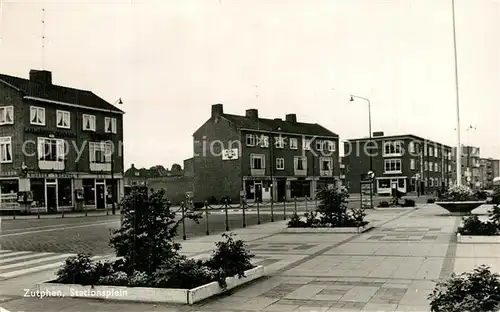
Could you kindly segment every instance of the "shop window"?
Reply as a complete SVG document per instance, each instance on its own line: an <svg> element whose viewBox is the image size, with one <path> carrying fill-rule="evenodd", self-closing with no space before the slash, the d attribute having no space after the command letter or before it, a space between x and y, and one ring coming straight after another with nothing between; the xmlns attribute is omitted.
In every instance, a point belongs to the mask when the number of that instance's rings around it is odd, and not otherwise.
<svg viewBox="0 0 500 312"><path fill-rule="evenodd" d="M14 194L18 192L18 181L17 179L13 180L0 180L0 194Z"/></svg>
<svg viewBox="0 0 500 312"><path fill-rule="evenodd" d="M45 207L45 180L43 179L31 179L30 184L31 182L31 190L33 193L33 201L31 205L33 207L37 207L35 208L41 207Z"/></svg>
<svg viewBox="0 0 500 312"><path fill-rule="evenodd" d="M105 183L106 183L107 192L106 201L107 204L112 204L114 198L117 198L117 192L118 188L116 186L117 181L115 180L113 180L107 179ZM114 193L113 191L113 183L115 183Z"/></svg>
<svg viewBox="0 0 500 312"><path fill-rule="evenodd" d="M72 200L72 189L71 180L69 179L58 179L57 184L58 182L58 206L61 207L66 207L71 206L73 205Z"/></svg>
<svg viewBox="0 0 500 312"><path fill-rule="evenodd" d="M92 179L83 179L84 199L83 205L95 205L95 187L94 182L96 182Z"/></svg>

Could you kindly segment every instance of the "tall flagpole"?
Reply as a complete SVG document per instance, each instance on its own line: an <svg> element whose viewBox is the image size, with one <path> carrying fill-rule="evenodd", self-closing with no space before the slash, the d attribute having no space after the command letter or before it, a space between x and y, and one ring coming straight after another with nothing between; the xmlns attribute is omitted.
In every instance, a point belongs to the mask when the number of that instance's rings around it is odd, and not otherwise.
<svg viewBox="0 0 500 312"><path fill-rule="evenodd" d="M461 149L461 140L460 133L461 129L460 125L459 92L458 68L457 55L456 35L455 22L455 0L452 0L452 6L453 28L453 32L454 54L455 78L456 95L457 131L457 142L456 163L457 185L462 185L461 161L462 150Z"/></svg>

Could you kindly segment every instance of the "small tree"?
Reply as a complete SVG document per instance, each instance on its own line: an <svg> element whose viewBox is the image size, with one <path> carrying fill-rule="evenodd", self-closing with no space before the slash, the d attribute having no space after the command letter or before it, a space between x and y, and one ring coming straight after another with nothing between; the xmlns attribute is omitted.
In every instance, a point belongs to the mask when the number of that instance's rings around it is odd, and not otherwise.
<svg viewBox="0 0 500 312"><path fill-rule="evenodd" d="M150 274L158 269L166 260L177 256L180 248L180 244L173 241L177 233L178 228L183 219L176 220L176 214L171 209L169 201L165 197L165 191L162 189L148 193L147 189L134 188L131 194L124 199L121 204L123 219L121 228L113 231L110 241L110 245L115 249L116 256L124 258L124 264L126 272L133 275L134 271L145 272ZM192 219L197 223L202 216L189 211L185 214L185 218Z"/></svg>
<svg viewBox="0 0 500 312"><path fill-rule="evenodd" d="M342 225L344 221L349 219L349 216L347 212L347 206L349 195L348 190L334 186L332 187L327 187L322 189L317 193L317 197L319 201L317 211L320 215L320 219L322 224L330 224L332 227Z"/></svg>

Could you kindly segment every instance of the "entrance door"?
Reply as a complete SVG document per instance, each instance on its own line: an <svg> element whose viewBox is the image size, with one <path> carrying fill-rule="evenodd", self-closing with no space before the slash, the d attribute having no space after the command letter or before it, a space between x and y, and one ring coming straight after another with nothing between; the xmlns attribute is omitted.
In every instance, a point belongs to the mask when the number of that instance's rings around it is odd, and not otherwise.
<svg viewBox="0 0 500 312"><path fill-rule="evenodd" d="M103 184L96 184L96 208L99 209L104 209L105 207L105 199L106 201L105 194L105 185Z"/></svg>
<svg viewBox="0 0 500 312"><path fill-rule="evenodd" d="M277 201L279 201L280 202L285 200L286 194L286 181L284 180L278 180L277 183Z"/></svg>
<svg viewBox="0 0 500 312"><path fill-rule="evenodd" d="M255 197L255 201L262 202L262 183L255 183L254 185Z"/></svg>
<svg viewBox="0 0 500 312"><path fill-rule="evenodd" d="M47 212L56 212L57 210L57 194L56 185L51 184L47 184L46 193L47 191Z"/></svg>

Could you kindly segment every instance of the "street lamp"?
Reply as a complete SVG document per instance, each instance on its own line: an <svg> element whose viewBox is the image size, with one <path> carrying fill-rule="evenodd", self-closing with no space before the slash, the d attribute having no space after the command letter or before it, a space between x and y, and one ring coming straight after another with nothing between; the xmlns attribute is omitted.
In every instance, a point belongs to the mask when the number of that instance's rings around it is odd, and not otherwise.
<svg viewBox="0 0 500 312"><path fill-rule="evenodd" d="M460 124L460 120L459 97L459 86L458 73L457 50L456 38L455 19L455 0L452 0L452 12L453 32L454 54L455 79L456 98L457 126L457 148L456 163L457 185L460 186L462 181L461 170L461 158L462 150L461 152Z"/></svg>
<svg viewBox="0 0 500 312"><path fill-rule="evenodd" d="M366 98L360 96L352 95L351 93L350 98L350 100L352 103L355 99L356 98L366 101L368 104L369 124L369 141L370 147L372 147L372 137L371 118L371 107L370 100ZM369 161L370 169L369 167L370 172L373 172L373 158L371 150L371 148L370 149Z"/></svg>
<svg viewBox="0 0 500 312"><path fill-rule="evenodd" d="M274 222L274 213L273 209L274 203L274 167L276 166L274 156L274 149L276 142L275 138L274 137L274 132L277 131L281 131L281 127L277 127L272 130L271 136L272 134L272 137L269 143L270 143L270 163L270 173L271 183L270 187L271 195L271 222Z"/></svg>
<svg viewBox="0 0 500 312"><path fill-rule="evenodd" d="M114 142L112 139L112 134L113 132L111 128L110 137L111 141L113 145L113 152L111 156L111 179L112 191L111 189L112 195L112 214L115 215L116 213L116 208L115 203L116 197L115 199L116 189L116 182L114 179L114 155L115 149ZM119 104L123 104L123 102L121 98L119 98L113 105ZM112 119L110 119L110 125L112 129ZM110 110L110 114L112 112L111 108Z"/></svg>

